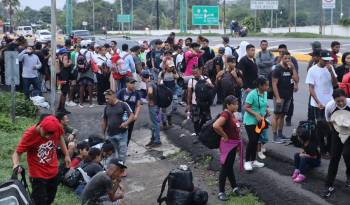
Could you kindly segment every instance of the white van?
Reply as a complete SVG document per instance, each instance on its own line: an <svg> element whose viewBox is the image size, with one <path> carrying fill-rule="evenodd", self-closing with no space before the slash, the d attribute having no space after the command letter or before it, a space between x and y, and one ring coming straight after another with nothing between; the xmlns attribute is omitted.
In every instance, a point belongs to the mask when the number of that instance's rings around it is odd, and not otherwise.
<svg viewBox="0 0 350 205"><path fill-rule="evenodd" d="M26 37L28 36L32 37L33 35L33 30L31 26L19 26L18 28L17 26L16 33L18 35L22 35Z"/></svg>

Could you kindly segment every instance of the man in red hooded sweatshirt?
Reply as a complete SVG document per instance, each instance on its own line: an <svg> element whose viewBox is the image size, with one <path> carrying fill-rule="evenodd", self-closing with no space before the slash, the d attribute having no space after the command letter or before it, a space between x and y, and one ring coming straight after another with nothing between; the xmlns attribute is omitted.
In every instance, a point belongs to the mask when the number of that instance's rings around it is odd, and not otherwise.
<svg viewBox="0 0 350 205"><path fill-rule="evenodd" d="M55 116L49 115L37 124L27 129L24 133L12 157L13 165L13 169L20 173L22 170L19 163L20 163L21 155L25 152L27 152L27 160L31 185L32 185L32 193L31 197L35 205L50 205L54 201L58 185L58 168L59 164L56 151L58 145L60 146L65 156L66 167L69 167L70 163L70 157L65 144L64 140L62 136L64 132L60 123Z"/></svg>

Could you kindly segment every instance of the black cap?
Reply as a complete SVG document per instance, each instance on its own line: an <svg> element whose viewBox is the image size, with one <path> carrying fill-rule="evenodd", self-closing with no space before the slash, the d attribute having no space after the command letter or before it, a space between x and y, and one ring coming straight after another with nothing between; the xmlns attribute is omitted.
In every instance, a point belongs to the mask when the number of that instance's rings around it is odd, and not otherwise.
<svg viewBox="0 0 350 205"><path fill-rule="evenodd" d="M114 158L110 160L109 164L113 164L121 168L125 169L128 167L126 166L125 166L123 161L115 158Z"/></svg>
<svg viewBox="0 0 350 205"><path fill-rule="evenodd" d="M334 60L333 59L331 55L330 51L326 50L322 50L321 52L320 50L320 56L323 60L328 61Z"/></svg>
<svg viewBox="0 0 350 205"><path fill-rule="evenodd" d="M111 47L108 43L106 43L102 46L105 47L107 49Z"/></svg>
<svg viewBox="0 0 350 205"><path fill-rule="evenodd" d="M141 77L145 78L149 78L150 76L150 72L146 70L143 70L140 75Z"/></svg>
<svg viewBox="0 0 350 205"><path fill-rule="evenodd" d="M235 62L236 62L236 57L231 55L229 56L227 56L227 61L228 63Z"/></svg>
<svg viewBox="0 0 350 205"><path fill-rule="evenodd" d="M131 48L130 49L131 52L135 52L141 49L141 47L137 45L135 46L134 46Z"/></svg>
<svg viewBox="0 0 350 205"><path fill-rule="evenodd" d="M126 78L126 83L133 83L137 82L134 78L128 77L130 78Z"/></svg>

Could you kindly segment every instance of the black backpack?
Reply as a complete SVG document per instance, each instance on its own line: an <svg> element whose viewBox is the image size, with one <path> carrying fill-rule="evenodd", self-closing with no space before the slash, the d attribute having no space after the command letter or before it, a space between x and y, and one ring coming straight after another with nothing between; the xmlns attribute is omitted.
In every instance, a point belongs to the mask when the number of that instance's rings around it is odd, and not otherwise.
<svg viewBox="0 0 350 205"><path fill-rule="evenodd" d="M229 95L232 95L237 96L238 88L238 86L235 80L230 72L226 71L225 71L220 81L219 80L220 88L221 88L225 98L227 96Z"/></svg>
<svg viewBox="0 0 350 205"><path fill-rule="evenodd" d="M158 107L162 108L166 108L170 106L172 102L173 94L172 90L167 87L167 86L163 84L160 84L156 86L156 93L155 91L156 97L156 103Z"/></svg>
<svg viewBox="0 0 350 205"><path fill-rule="evenodd" d="M150 51L146 54L146 64L147 68L152 68L152 50Z"/></svg>
<svg viewBox="0 0 350 205"><path fill-rule="evenodd" d="M193 184L193 178L191 170L188 168L185 169L181 167L173 170L168 175L164 180L162 185L161 192L157 200L158 203L161 204L165 201L167 205L205 205L207 201L208 195L204 193L196 191ZM162 197L165 187L168 182L168 188L166 197Z"/></svg>
<svg viewBox="0 0 350 205"><path fill-rule="evenodd" d="M28 185L25 176L25 169L22 167L21 178L21 180L18 180L17 174L18 168L14 169L13 173L10 180L1 184L0 185L0 204L3 205L13 204L16 205L31 205L33 204L30 197Z"/></svg>
<svg viewBox="0 0 350 205"><path fill-rule="evenodd" d="M219 148L220 144L221 136L214 131L213 125L218 118L219 118L221 114L218 114L215 118L208 121L203 125L201 130L199 134L198 140L209 149L215 149Z"/></svg>
<svg viewBox="0 0 350 205"><path fill-rule="evenodd" d="M184 73L186 70L186 63L187 63L185 58L185 54L183 54L184 56L182 61L181 62L180 64L179 62L178 69L179 71L180 69L180 72Z"/></svg>
<svg viewBox="0 0 350 205"><path fill-rule="evenodd" d="M83 73L87 72L91 67L89 63L87 61L85 55L83 55L79 53L77 59L76 67L77 67L78 72Z"/></svg>
<svg viewBox="0 0 350 205"><path fill-rule="evenodd" d="M215 92L214 88L208 85L207 84L207 77L204 77L204 79L200 79L198 80L194 78L192 80L192 86L194 80L197 80L197 82L194 88L194 90L196 98L196 102L199 107L210 107L212 104L214 99L215 93Z"/></svg>

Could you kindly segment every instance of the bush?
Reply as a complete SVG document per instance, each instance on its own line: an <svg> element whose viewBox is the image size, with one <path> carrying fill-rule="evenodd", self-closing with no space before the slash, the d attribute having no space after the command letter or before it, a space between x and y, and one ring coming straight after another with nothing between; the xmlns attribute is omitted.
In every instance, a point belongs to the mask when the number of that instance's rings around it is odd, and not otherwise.
<svg viewBox="0 0 350 205"><path fill-rule="evenodd" d="M242 24L244 26L246 26L249 31L254 31L255 23L255 18L251 16L248 16L244 18ZM261 28L259 20L257 18L256 25L257 23L256 28L257 29L255 30L260 31Z"/></svg>
<svg viewBox="0 0 350 205"><path fill-rule="evenodd" d="M350 26L350 18L344 18L340 20L339 19L339 23L343 26L346 27Z"/></svg>
<svg viewBox="0 0 350 205"><path fill-rule="evenodd" d="M35 106L33 104L30 100L26 100L24 94L16 92L16 116L19 116L32 118L36 117L37 111L38 113L38 108ZM0 94L0 113L7 115L11 114L11 94L8 92L3 92L1 93Z"/></svg>

